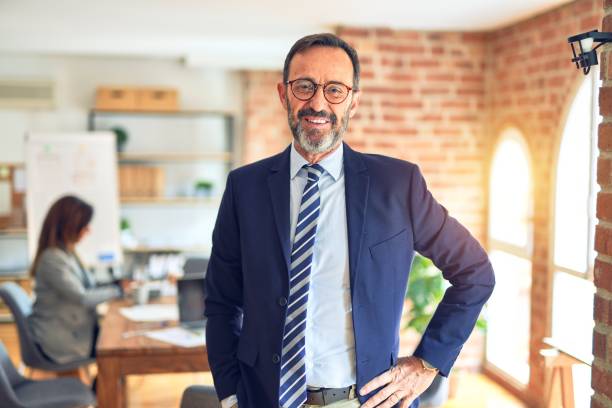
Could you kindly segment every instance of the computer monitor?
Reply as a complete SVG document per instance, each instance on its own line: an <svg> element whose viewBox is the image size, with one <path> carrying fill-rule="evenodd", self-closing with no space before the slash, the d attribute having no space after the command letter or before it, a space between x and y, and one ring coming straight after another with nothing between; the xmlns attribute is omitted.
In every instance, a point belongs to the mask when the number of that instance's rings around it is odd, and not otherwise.
<svg viewBox="0 0 612 408"><path fill-rule="evenodd" d="M178 297L179 319L180 324L192 328L203 328L205 324L205 319L204 314L205 306L204 302L205 296L204 278L201 276L196 277L186 277L182 278L177 281Z"/></svg>

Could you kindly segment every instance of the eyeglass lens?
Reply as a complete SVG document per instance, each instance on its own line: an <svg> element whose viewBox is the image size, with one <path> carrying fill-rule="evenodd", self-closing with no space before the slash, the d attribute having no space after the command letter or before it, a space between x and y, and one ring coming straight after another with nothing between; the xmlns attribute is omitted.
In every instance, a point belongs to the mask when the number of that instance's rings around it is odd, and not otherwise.
<svg viewBox="0 0 612 408"><path fill-rule="evenodd" d="M313 97L319 85L308 79L299 79L291 82L291 89L295 97L301 100L306 101ZM349 92L348 86L338 83L331 82L324 85L323 88L324 97L331 103L340 103L345 100Z"/></svg>

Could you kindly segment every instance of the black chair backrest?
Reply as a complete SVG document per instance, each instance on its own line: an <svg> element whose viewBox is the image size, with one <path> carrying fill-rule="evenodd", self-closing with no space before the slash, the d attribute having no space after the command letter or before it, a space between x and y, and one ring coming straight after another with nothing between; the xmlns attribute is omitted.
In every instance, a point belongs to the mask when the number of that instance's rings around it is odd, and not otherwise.
<svg viewBox="0 0 612 408"><path fill-rule="evenodd" d="M183 269L185 277L196 276L200 277L204 277L206 272L209 260L208 258L190 257L192 258L187 258L183 266Z"/></svg>
<svg viewBox="0 0 612 408"><path fill-rule="evenodd" d="M19 401L13 389L14 386L24 381L23 377L18 373L10 359L2 341L0 341L0 401L2 401L1 406L7 408L26 408Z"/></svg>
<svg viewBox="0 0 612 408"><path fill-rule="evenodd" d="M221 406L216 394L214 387L202 385L192 385L186 389L183 393L180 405L180 408L220 408Z"/></svg>
<svg viewBox="0 0 612 408"><path fill-rule="evenodd" d="M32 312L32 301L25 291L20 286L13 282L8 282L0 285L0 297L9 308L13 316L18 329L21 354L22 359L25 364L32 367L39 367L41 363L45 364L47 359L41 354L36 345L28 324L27 319Z"/></svg>

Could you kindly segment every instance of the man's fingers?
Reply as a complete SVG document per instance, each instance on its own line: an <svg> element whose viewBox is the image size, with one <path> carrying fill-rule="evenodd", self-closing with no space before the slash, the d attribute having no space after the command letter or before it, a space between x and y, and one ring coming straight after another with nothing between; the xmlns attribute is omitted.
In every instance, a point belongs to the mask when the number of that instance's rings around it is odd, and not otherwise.
<svg viewBox="0 0 612 408"><path fill-rule="evenodd" d="M412 393L408 394L404 391L402 389L398 389L386 399L384 403L378 406L377 408L392 408L401 401L401 408L408 408L412 402L413 402L414 398Z"/></svg>
<svg viewBox="0 0 612 408"><path fill-rule="evenodd" d="M391 394L384 402L384 403L378 406L380 408L391 408L395 406L400 400L400 398L398 395L399 391L395 391L397 392Z"/></svg>
<svg viewBox="0 0 612 408"><path fill-rule="evenodd" d="M360 395L366 395L372 391L385 385L391 382L393 378L391 371L394 369L392 368L372 380L360 389L359 392Z"/></svg>
<svg viewBox="0 0 612 408"><path fill-rule="evenodd" d="M413 402L415 398L411 398L410 396L406 396L402 401L400 408L409 408L412 403Z"/></svg>
<svg viewBox="0 0 612 408"><path fill-rule="evenodd" d="M390 384L385 387L369 399L366 403L361 406L361 408L367 408L380 407L379 403L380 404L386 401L389 397L394 397L396 403L389 406L392 406L399 402L399 398L397 397L396 392L398 392L398 388L397 384Z"/></svg>

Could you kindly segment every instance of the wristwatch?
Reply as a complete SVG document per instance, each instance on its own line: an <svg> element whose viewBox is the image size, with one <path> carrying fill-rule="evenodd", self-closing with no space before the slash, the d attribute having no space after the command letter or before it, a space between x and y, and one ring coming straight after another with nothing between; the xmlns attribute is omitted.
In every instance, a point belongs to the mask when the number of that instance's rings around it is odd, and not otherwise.
<svg viewBox="0 0 612 408"><path fill-rule="evenodd" d="M420 361L423 368L429 371L433 371L438 372L438 369L429 363L425 360L419 357L416 358Z"/></svg>

